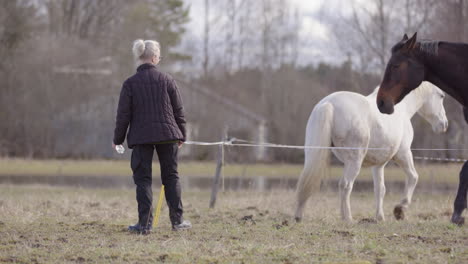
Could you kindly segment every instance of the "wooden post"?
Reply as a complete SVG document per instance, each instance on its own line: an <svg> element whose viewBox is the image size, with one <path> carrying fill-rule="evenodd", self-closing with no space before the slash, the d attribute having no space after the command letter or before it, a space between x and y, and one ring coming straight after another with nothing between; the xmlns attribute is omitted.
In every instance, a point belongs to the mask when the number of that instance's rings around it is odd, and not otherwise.
<svg viewBox="0 0 468 264"><path fill-rule="evenodd" d="M224 164L224 145L219 145L219 149L217 161L217 165L215 174L212 187L211 197L210 201L209 208L214 208L216 201L218 191L220 183L220 179L222 174L222 168ZM222 137L223 142L227 140L227 129L224 129Z"/></svg>
<svg viewBox="0 0 468 264"><path fill-rule="evenodd" d="M263 120L259 122L258 127L257 135L257 139L260 144L265 144L267 136L266 124L267 123ZM257 146L255 153L255 157L257 161L265 161L266 159L266 147L264 146L259 146L258 148Z"/></svg>

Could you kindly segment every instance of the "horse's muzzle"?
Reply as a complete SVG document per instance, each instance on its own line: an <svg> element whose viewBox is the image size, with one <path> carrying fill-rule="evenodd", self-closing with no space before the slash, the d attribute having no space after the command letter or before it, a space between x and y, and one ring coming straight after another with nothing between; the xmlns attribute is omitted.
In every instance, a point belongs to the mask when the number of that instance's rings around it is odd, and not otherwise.
<svg viewBox="0 0 468 264"><path fill-rule="evenodd" d="M394 105L390 100L378 99L377 100L377 106L380 112L386 114L392 114L394 111Z"/></svg>

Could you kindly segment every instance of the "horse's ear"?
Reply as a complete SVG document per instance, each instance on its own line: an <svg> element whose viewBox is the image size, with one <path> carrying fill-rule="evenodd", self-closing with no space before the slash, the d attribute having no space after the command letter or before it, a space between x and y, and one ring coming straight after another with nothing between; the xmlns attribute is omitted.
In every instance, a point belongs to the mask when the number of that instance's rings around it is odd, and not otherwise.
<svg viewBox="0 0 468 264"><path fill-rule="evenodd" d="M407 41L408 39L408 37L406 33L405 33L403 37L402 41Z"/></svg>
<svg viewBox="0 0 468 264"><path fill-rule="evenodd" d="M413 36L409 39L406 42L403 47L404 49L409 51L415 48L416 47L417 39L417 32L415 32Z"/></svg>

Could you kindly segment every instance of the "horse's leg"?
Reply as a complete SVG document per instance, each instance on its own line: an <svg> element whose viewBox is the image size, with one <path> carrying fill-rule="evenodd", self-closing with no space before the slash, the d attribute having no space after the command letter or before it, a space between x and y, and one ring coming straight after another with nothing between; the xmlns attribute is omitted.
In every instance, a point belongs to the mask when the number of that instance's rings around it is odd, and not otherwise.
<svg viewBox="0 0 468 264"><path fill-rule="evenodd" d="M467 202L468 182L468 160L463 166L459 176L459 185L457 194L456 198L454 202L454 211L451 220L454 223L459 225L463 225L464 223L464 217L462 217L463 210L468 207L467 206Z"/></svg>
<svg viewBox="0 0 468 264"><path fill-rule="evenodd" d="M405 211L411 203L413 194L419 177L414 165L413 157L411 151L409 151L399 156L397 156L395 160L399 166L403 169L407 177L406 178L404 196L400 204L396 205L394 209L394 215L397 220L403 220L405 217Z"/></svg>
<svg viewBox="0 0 468 264"><path fill-rule="evenodd" d="M343 220L351 222L353 220L352 218L350 204L350 196L353 186L354 182L360 171L361 165L362 162L355 162L351 162L345 163L344 170L344 174L339 183L340 194L341 202L341 215Z"/></svg>
<svg viewBox="0 0 468 264"><path fill-rule="evenodd" d="M376 203L376 219L379 221L384 221L385 219L383 211L383 201L385 194L386 190L384 182L384 169L385 165L380 165L382 166L376 166L372 167L373 178L374 184L374 191Z"/></svg>

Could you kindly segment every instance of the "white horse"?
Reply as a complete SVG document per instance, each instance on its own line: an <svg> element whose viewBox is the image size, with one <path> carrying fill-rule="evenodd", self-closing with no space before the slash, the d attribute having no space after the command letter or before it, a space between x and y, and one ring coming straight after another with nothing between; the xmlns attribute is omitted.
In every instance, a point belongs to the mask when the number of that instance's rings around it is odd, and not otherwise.
<svg viewBox="0 0 468 264"><path fill-rule="evenodd" d="M403 200L395 208L394 212L396 219L404 219L404 212L411 202L412 196L419 176L415 170L411 148L414 132L410 120L416 112L432 125L432 129L437 133L445 132L448 124L443 103L444 94L440 89L428 82L423 82L420 87L411 92L401 103L396 106L394 115L381 114L377 108L376 99L377 89L367 97L356 93L343 91L334 93L322 99L314 108L307 123L305 145L312 146L352 148L356 149L331 149L336 157L344 163L344 174L339 183L341 206L341 217L347 221L352 221L350 205L350 196L354 182L359 173L362 166L371 166L372 170L376 203L376 220L384 220L383 205L383 199L385 194L384 175L384 167L390 160L394 160L406 173L406 181ZM318 187L328 160L329 150L325 149L307 148L305 152L305 164L297 186L297 209L295 215L297 221L301 221L305 204L312 193Z"/></svg>

